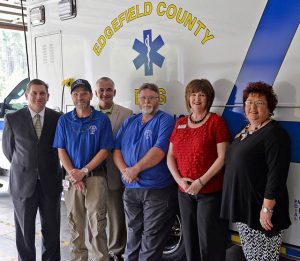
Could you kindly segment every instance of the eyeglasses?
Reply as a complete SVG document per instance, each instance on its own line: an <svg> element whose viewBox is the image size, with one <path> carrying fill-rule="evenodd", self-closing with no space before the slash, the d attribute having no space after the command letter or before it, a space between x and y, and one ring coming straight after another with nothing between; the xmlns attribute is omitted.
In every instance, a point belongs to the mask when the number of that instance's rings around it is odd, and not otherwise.
<svg viewBox="0 0 300 261"><path fill-rule="evenodd" d="M266 102L259 100L255 101L247 100L245 101L245 105L250 106L254 104L254 105L258 107L262 107L262 106L266 105Z"/></svg>
<svg viewBox="0 0 300 261"><path fill-rule="evenodd" d="M159 98L158 96L150 96L148 97L144 96L140 96L139 99L140 101L145 102L147 100L151 102Z"/></svg>

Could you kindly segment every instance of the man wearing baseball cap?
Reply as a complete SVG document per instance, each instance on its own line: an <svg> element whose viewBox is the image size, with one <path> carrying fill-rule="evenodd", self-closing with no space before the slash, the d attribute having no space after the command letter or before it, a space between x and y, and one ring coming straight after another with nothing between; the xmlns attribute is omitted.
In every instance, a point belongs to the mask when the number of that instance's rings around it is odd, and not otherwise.
<svg viewBox="0 0 300 261"><path fill-rule="evenodd" d="M91 86L87 80L82 79L78 79L72 83L71 88L71 94L76 88L81 87L87 91L91 93L92 93L92 89Z"/></svg>
<svg viewBox="0 0 300 261"><path fill-rule="evenodd" d="M88 260L105 261L109 260L107 245L106 226L106 215L107 211L106 204L107 196L106 169L105 160L109 152L113 147L113 137L112 130L109 118L101 112L95 110L90 104L93 95L91 86L87 80L81 79L77 79L71 86L71 94L75 109L61 117L58 122L53 146L58 149L59 157L67 173L63 186L65 191L65 201L67 209L67 213L71 234L71 256L70 260ZM85 242L85 226L88 222L88 238L91 245L91 251L89 254Z"/></svg>

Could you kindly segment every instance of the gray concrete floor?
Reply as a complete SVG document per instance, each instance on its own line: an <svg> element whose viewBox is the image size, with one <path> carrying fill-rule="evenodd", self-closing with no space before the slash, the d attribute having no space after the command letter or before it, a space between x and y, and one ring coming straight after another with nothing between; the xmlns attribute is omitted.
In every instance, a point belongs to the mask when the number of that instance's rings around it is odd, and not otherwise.
<svg viewBox="0 0 300 261"><path fill-rule="evenodd" d="M0 176L0 182L3 186L0 190L0 261L17 261L17 252L15 244L15 231L13 209L12 201L8 192L8 177ZM61 239L60 243L61 247L61 261L69 261L69 232L66 220L66 210L64 202L62 200L61 205ZM242 251L240 246L234 245L228 248L227 253L226 261L245 261ZM37 261L41 261L41 237L39 215L38 213L36 223L36 241ZM294 259L289 259L281 257L280 261L296 260Z"/></svg>

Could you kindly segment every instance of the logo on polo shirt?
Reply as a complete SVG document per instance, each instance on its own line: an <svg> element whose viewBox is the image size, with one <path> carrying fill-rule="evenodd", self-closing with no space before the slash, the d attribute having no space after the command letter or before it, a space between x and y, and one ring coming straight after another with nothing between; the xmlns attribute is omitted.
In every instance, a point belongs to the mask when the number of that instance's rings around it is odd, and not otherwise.
<svg viewBox="0 0 300 261"><path fill-rule="evenodd" d="M152 131L150 130L146 130L144 133L144 135L146 139L150 139L152 136Z"/></svg>
<svg viewBox="0 0 300 261"><path fill-rule="evenodd" d="M95 125L91 125L89 128L90 133L91 135L95 134L96 130L97 132L97 127Z"/></svg>

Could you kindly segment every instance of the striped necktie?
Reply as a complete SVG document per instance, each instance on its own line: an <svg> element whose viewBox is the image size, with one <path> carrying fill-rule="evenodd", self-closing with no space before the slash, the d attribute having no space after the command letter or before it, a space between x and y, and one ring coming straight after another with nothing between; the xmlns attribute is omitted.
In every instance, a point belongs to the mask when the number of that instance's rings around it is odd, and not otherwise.
<svg viewBox="0 0 300 261"><path fill-rule="evenodd" d="M35 121L34 127L38 138L39 139L41 135L42 129L41 121L40 116L41 115L37 114L34 116L36 120Z"/></svg>

